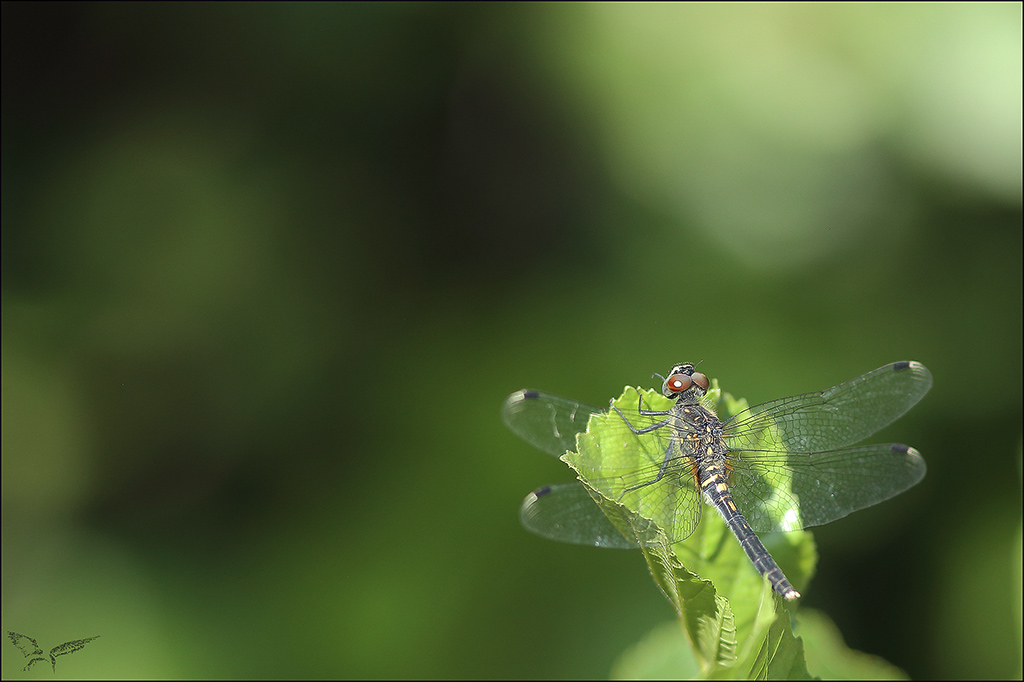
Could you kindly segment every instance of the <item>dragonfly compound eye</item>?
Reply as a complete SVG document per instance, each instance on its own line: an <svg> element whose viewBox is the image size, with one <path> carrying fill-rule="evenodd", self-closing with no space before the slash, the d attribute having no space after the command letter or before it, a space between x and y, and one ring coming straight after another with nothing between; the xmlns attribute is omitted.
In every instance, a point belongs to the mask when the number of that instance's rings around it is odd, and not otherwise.
<svg viewBox="0 0 1024 682"><path fill-rule="evenodd" d="M685 374L672 374L666 381L666 386L668 390L674 393L680 393L691 387L691 377Z"/></svg>
<svg viewBox="0 0 1024 682"><path fill-rule="evenodd" d="M710 382L704 374L698 372L694 372L691 378L694 384L705 390L709 389Z"/></svg>

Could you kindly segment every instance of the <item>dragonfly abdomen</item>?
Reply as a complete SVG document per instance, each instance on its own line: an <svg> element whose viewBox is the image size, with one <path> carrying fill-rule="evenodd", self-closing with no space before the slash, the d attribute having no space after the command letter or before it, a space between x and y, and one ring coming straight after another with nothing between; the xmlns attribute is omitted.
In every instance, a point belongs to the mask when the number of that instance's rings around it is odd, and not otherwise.
<svg viewBox="0 0 1024 682"><path fill-rule="evenodd" d="M800 593L795 590L780 568L736 507L723 476L717 470L719 466L713 466L711 471L705 471L701 485L703 492L710 503L718 510L744 550L750 560L761 575L767 577L774 590L789 602L800 597Z"/></svg>

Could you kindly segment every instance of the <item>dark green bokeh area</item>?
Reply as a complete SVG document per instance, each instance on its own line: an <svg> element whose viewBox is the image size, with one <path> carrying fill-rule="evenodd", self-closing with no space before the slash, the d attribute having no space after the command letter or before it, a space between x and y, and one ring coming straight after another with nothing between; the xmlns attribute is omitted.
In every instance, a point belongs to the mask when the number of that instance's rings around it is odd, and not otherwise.
<svg viewBox="0 0 1024 682"><path fill-rule="evenodd" d="M517 440L499 421L503 399L527 386L599 405L677 362L689 361L751 403L830 386L896 360L918 360L932 371L936 384L920 405L874 440L904 442L922 451L930 470L921 484L892 500L814 531L821 562L801 604L831 616L848 643L922 678L1021 676L1021 5L846 5L102 4L4 4L2 18L3 626L51 647L74 638L102 637L57 663L57 674L74 677L573 677L607 677L620 654L674 615L638 553L563 546L531 536L518 525L518 505L531 488L571 479L568 467ZM19 652L4 639L3 676L40 677Z"/></svg>

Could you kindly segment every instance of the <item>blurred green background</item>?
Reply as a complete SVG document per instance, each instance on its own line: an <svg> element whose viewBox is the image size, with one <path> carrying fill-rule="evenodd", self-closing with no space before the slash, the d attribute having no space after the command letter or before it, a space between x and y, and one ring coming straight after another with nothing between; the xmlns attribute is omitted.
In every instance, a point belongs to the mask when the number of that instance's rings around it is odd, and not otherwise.
<svg viewBox="0 0 1024 682"><path fill-rule="evenodd" d="M801 604L827 612L851 646L884 657L916 677L1020 677L1022 347L1021 4L926 5L40 4L2 4L3 627L36 638L43 647L100 634L84 651L57 660L58 675L104 677L605 677L619 654L674 615L637 554L546 543L520 529L517 505L532 488L570 478L567 467L518 441L499 421L501 401L514 389L536 387L597 405L679 361L703 361L702 370L751 403L827 387L895 360L918 359L933 371L936 386L918 407L875 439L912 443L929 462L923 483L895 499L815 531L822 560ZM49 663L21 673L25 658L5 639L3 677L49 678Z"/></svg>

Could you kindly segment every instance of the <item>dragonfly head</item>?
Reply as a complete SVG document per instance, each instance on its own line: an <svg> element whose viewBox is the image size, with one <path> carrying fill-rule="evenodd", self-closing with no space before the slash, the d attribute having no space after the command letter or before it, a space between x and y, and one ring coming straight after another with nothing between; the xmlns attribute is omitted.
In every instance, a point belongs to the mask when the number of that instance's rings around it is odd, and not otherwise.
<svg viewBox="0 0 1024 682"><path fill-rule="evenodd" d="M664 380L662 391L666 397L675 399L689 393L696 399L701 398L709 388L710 382L704 374L697 372L692 364L686 363L675 365Z"/></svg>

